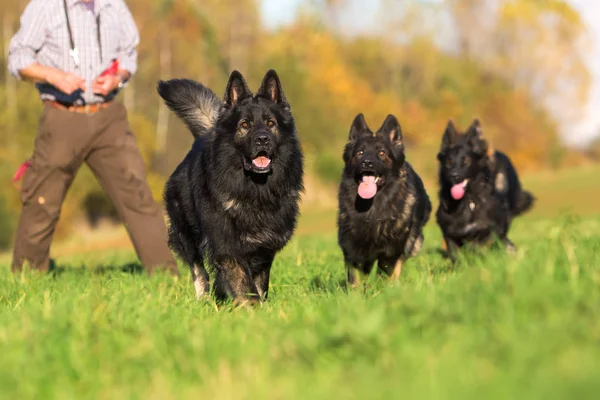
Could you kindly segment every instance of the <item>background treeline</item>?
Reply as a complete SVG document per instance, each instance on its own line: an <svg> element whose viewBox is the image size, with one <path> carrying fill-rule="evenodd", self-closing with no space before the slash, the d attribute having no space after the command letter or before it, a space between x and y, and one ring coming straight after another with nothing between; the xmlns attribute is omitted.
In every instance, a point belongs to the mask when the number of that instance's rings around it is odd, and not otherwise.
<svg viewBox="0 0 600 400"><path fill-rule="evenodd" d="M267 68L275 68L282 78L286 94L292 106L307 158L308 173L305 207L331 206L341 168L341 154L350 122L361 111L375 129L389 112L399 116L407 143L408 158L429 183L434 184L436 165L435 156L446 121L451 117L463 128L477 115L483 121L485 132L497 147L507 151L521 170L562 167L600 156L600 146L591 146L586 154L563 148L559 139L559 131L569 135L568 125L581 116L591 82L584 60L590 44L580 15L564 0L450 0L434 6L430 2L379 0L377 15L367 32L358 34L352 28L358 16L351 11L358 0L306 1L294 23L270 32L262 26L259 0L127 0L141 33L142 42L139 49L139 72L121 97L129 109L131 123L149 167L150 178L156 197L160 198L164 180L191 145L191 136L161 103L155 91L156 81L176 76L197 79L221 94L231 69L240 69L255 90ZM19 17L27 0L1 1L0 16L3 49L0 76L0 130L4 142L0 150L0 246L9 246L19 208L18 195L9 182L19 162L30 155L41 106L33 87L9 77L5 67L8 42L19 26ZM63 209L58 235L63 235L78 227L95 223L97 217L114 213L86 168L77 177Z"/></svg>

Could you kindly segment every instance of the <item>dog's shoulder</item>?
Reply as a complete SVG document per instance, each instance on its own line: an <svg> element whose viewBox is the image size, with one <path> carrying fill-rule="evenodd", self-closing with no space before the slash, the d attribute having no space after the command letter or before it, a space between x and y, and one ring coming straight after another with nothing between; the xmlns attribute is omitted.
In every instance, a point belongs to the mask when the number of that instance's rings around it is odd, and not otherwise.
<svg viewBox="0 0 600 400"><path fill-rule="evenodd" d="M420 195L427 197L425 186L419 174L417 173L409 162L405 162L402 168L405 172L408 185L412 186L416 192Z"/></svg>

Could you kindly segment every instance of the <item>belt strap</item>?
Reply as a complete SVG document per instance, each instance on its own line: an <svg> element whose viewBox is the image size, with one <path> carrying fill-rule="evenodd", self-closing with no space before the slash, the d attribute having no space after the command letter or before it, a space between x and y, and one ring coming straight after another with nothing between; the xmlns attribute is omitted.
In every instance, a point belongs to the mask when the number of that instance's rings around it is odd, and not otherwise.
<svg viewBox="0 0 600 400"><path fill-rule="evenodd" d="M95 113L110 106L113 102L98 103L94 104L80 105L64 105L58 102L54 101L45 100L43 103L52 107L55 108L72 112L81 113Z"/></svg>

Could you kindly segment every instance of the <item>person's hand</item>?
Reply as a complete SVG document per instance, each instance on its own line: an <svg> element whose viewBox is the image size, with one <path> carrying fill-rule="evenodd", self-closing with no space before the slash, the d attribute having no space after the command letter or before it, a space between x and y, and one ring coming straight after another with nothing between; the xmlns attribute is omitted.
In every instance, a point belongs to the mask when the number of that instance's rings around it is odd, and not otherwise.
<svg viewBox="0 0 600 400"><path fill-rule="evenodd" d="M107 95L117 88L121 82L120 76L116 75L109 75L111 74L99 77L94 81L92 85L92 89L93 93L98 94L105 96Z"/></svg>
<svg viewBox="0 0 600 400"><path fill-rule="evenodd" d="M61 71L57 70L53 70L46 78L47 82L63 92L68 95L70 95L74 92L79 89L85 91L85 79L82 78L74 74Z"/></svg>

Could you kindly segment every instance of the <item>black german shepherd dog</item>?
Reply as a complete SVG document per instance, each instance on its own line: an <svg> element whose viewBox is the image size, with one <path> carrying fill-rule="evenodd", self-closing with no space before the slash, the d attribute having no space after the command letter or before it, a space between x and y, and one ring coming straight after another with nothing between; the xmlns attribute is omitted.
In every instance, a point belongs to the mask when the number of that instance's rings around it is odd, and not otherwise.
<svg viewBox="0 0 600 400"><path fill-rule="evenodd" d="M369 274L377 260L379 270L385 272L393 279L398 279L404 262L408 257L416 255L420 250L424 241L422 230L429 218L432 209L430 201L420 178L405 159L404 148L401 129L397 120L392 114L388 116L379 130L374 134L368 127L363 115L359 114L351 125L349 141L345 147L343 158L345 165L339 189L338 242L343 252L346 266L348 284L355 287L359 282L360 274Z"/></svg>
<svg viewBox="0 0 600 400"><path fill-rule="evenodd" d="M238 70L231 73L222 103L209 88L192 80L180 79L159 82L158 91L168 107L184 121L195 138L193 147L168 180L164 194L168 215L170 219L169 244L174 251L191 269L197 298L209 292L209 276L204 264L205 259L217 270L212 292L219 301L231 296L236 304L256 303L267 298L271 267L275 255L290 239L296 227L300 194L303 190L303 157L291 111L276 72L270 69L266 74L257 93L253 95Z"/></svg>
<svg viewBox="0 0 600 400"><path fill-rule="evenodd" d="M467 243L482 244L490 242L495 236L505 243L509 251L515 251L515 245L508 239L507 235L512 219L530 209L534 202L534 198L529 192L522 190L516 171L508 157L504 154L491 148L484 136L480 121L475 119L467 131L462 134L458 132L453 122L449 121L442 139L441 149L438 155L439 164L440 202L436 217L443 234L447 252L451 259L455 261L455 251Z"/></svg>

